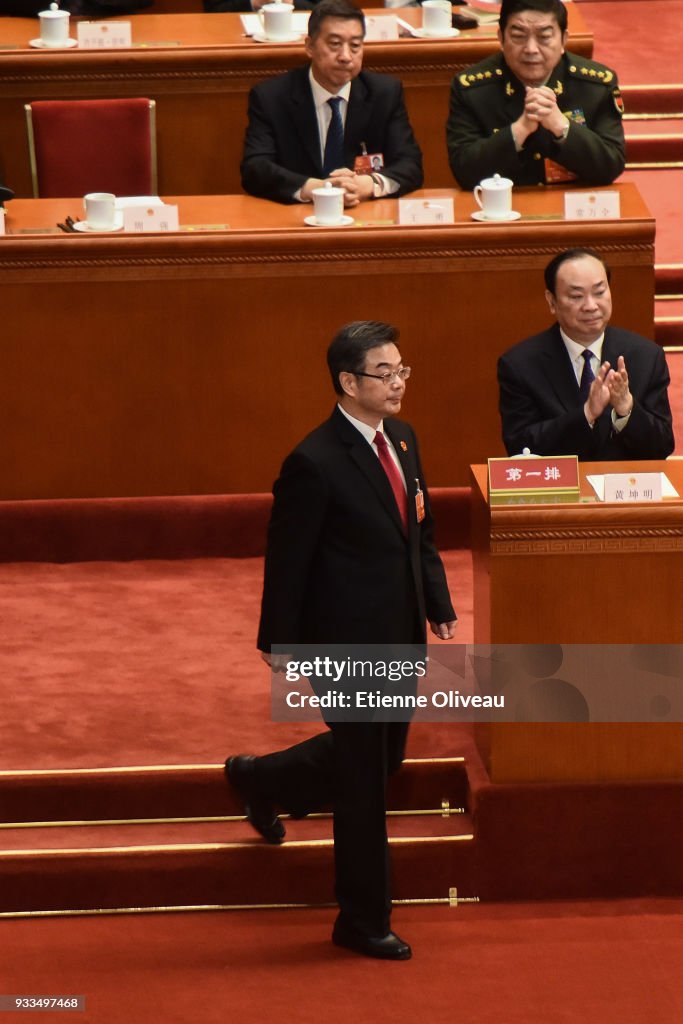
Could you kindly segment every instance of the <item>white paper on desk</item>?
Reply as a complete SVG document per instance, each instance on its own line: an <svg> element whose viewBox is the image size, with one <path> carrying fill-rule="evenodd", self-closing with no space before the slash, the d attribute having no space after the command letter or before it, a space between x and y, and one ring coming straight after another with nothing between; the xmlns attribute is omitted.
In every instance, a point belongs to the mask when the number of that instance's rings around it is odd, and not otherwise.
<svg viewBox="0 0 683 1024"><path fill-rule="evenodd" d="M260 35L263 33L263 22L257 13L249 13L240 15L244 31L247 36ZM305 11L294 11L292 17L292 32L302 36L307 34L308 20L311 12Z"/></svg>
<svg viewBox="0 0 683 1024"><path fill-rule="evenodd" d="M396 20L398 26L402 29L409 35L413 37L417 38L418 36L416 29L406 21L399 17L397 17Z"/></svg>
<svg viewBox="0 0 683 1024"><path fill-rule="evenodd" d="M118 210L124 210L131 207L150 206L159 206L163 205L163 200L158 196L132 196L128 197L118 197L115 201L115 208Z"/></svg>
<svg viewBox="0 0 683 1024"><path fill-rule="evenodd" d="M605 475L591 475L586 478L596 494L599 501L605 501ZM660 473L661 481L661 494L662 498L674 498L679 497L678 493L665 473Z"/></svg>

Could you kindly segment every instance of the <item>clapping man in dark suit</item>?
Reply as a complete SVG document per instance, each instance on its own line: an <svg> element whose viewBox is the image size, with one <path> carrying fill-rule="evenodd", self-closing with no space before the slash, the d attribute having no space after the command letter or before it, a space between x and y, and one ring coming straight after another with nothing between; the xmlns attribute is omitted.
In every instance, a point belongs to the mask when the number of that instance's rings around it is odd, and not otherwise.
<svg viewBox="0 0 683 1024"><path fill-rule="evenodd" d="M424 644L428 619L434 635L446 640L454 634L455 620L442 563L433 543L431 513L415 435L408 424L393 418L400 410L410 369L403 366L396 328L382 322L362 321L343 326L328 349L328 363L338 403L330 418L306 437L286 459L274 488L274 502L269 530L258 646L266 660L277 668L271 645L322 644ZM285 832L276 808L300 817L331 803L334 809L335 890L340 909L332 941L365 955L386 959L409 959L411 947L390 930L390 872L385 815L386 776L400 768L409 724L404 721L331 721L327 731L287 750L260 757L241 755L227 760L228 780L244 798L248 819L268 842L279 843Z"/></svg>
<svg viewBox="0 0 683 1024"><path fill-rule="evenodd" d="M421 187L423 180L421 153L409 123L400 82L388 76L361 70L365 29L364 14L348 0L321 0L310 16L305 48L311 63L258 85L250 92L247 129L241 170L243 189L253 195L284 203L311 202L311 192L328 180L345 190L345 206L352 207L364 200L406 193ZM382 172L371 169L381 162ZM372 156L380 158L371 165Z"/></svg>
<svg viewBox="0 0 683 1024"><path fill-rule="evenodd" d="M598 253L585 249L572 249L558 254L545 269L546 300L557 322L549 329L514 346L499 359L498 372L503 439L509 454L519 454L526 448L538 455L577 454L582 461L665 459L674 449L674 440L668 395L669 373L663 351L651 341L637 334L608 325L612 310L609 269Z"/></svg>

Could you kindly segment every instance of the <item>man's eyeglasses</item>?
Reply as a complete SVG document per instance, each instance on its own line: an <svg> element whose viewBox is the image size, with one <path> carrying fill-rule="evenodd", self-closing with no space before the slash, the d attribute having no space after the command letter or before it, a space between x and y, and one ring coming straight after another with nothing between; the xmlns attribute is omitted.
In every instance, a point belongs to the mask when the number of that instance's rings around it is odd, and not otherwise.
<svg viewBox="0 0 683 1024"><path fill-rule="evenodd" d="M352 371L355 376L361 376L379 380L386 386L392 383L396 380L406 381L411 376L411 367L401 367L399 369L381 374L372 374L356 371Z"/></svg>

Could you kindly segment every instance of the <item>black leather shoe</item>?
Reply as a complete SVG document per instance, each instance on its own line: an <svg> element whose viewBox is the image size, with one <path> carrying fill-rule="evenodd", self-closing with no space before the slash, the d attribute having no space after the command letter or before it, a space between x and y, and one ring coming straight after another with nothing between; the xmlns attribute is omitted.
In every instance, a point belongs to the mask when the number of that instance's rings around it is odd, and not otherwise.
<svg viewBox="0 0 683 1024"><path fill-rule="evenodd" d="M272 805L259 791L255 781L256 757L252 755L237 755L229 758L225 764L225 773L229 783L243 798L246 817L252 826L269 844L276 845L281 844L285 836L285 828L276 814Z"/></svg>
<svg viewBox="0 0 683 1024"><path fill-rule="evenodd" d="M363 955L380 959L395 960L407 960L411 958L412 952L410 945L391 932L381 938L370 937L349 928L337 921L333 929L332 940L334 944L346 948Z"/></svg>

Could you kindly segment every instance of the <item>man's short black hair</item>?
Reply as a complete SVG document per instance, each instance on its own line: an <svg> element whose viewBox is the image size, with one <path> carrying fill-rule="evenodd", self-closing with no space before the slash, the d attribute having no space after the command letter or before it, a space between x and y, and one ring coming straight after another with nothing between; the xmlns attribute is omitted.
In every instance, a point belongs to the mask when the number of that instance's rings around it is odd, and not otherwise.
<svg viewBox="0 0 683 1024"><path fill-rule="evenodd" d="M592 257L603 265L608 283L610 282L611 276L610 268L600 253L591 249L578 247L566 250L556 255L548 264L545 269L544 274L545 284L546 288L552 295L556 295L556 281L558 272L561 266L566 262L587 257Z"/></svg>
<svg viewBox="0 0 683 1024"><path fill-rule="evenodd" d="M365 367L367 354L371 349L390 343L398 343L399 329L385 322L373 321L355 321L345 325L337 332L328 349L327 362L335 392L339 395L345 394L338 378L341 372L362 373Z"/></svg>
<svg viewBox="0 0 683 1024"><path fill-rule="evenodd" d="M547 14L552 14L555 18L561 31L566 33L568 20L566 7L561 0L503 0L499 16L499 24L500 30L503 35L508 21L511 16L529 10Z"/></svg>
<svg viewBox="0 0 683 1024"><path fill-rule="evenodd" d="M313 9L310 15L308 23L308 36L313 39L319 34L324 19L330 17L350 20L354 19L360 21L363 37L366 30L364 13L350 0L320 0Z"/></svg>

